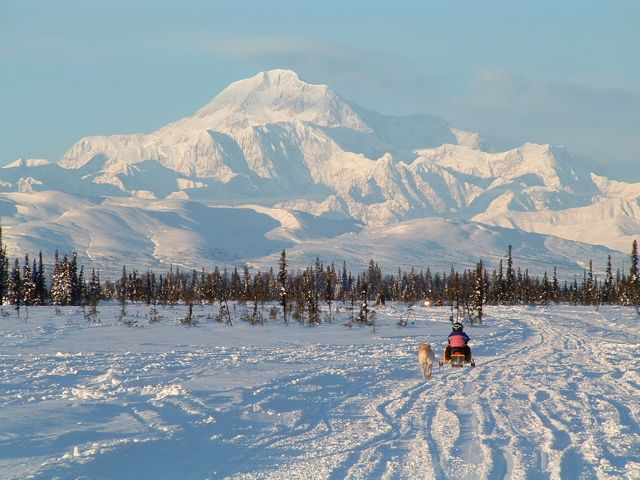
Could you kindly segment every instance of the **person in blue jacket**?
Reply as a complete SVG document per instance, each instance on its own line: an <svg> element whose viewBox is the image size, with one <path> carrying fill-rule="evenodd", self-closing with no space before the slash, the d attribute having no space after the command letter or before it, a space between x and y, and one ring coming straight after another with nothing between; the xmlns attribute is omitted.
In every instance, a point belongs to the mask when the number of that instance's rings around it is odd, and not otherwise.
<svg viewBox="0 0 640 480"><path fill-rule="evenodd" d="M463 325L459 322L453 323L452 332L448 336L448 343L445 349L445 360L450 361L453 349L461 349L464 353L466 362L471 362L471 350L468 344L470 338L463 330Z"/></svg>

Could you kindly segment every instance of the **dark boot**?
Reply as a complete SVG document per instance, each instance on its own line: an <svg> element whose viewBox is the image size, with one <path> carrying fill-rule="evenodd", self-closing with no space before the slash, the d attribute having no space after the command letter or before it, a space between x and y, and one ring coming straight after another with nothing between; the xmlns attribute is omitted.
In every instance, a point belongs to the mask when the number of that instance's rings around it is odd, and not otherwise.
<svg viewBox="0 0 640 480"><path fill-rule="evenodd" d="M450 361L451 359L451 346L449 345L447 345L445 349L444 356L444 357L446 361Z"/></svg>

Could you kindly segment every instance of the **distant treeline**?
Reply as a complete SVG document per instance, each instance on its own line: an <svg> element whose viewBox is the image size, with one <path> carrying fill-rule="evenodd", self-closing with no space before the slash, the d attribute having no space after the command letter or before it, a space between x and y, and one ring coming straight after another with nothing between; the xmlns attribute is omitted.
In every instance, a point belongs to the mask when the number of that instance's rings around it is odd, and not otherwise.
<svg viewBox="0 0 640 480"><path fill-rule="evenodd" d="M310 320L318 317L321 304L338 302L362 305L369 302L402 301L410 303L428 301L434 304L463 306L472 314L481 319L483 305L543 305L555 302L589 305L607 304L640 305L640 283L637 240L632 245L629 272L613 271L609 255L604 278L598 278L593 274L592 263L582 273L582 279L558 281L556 268L539 276L531 276L528 271L514 264L511 245L497 268L489 273L480 259L475 269L441 271L437 272L398 269L395 274L384 274L373 259L365 271L352 273L345 265L323 264L318 258L314 264L303 269L290 269L287 263L286 252L282 250L278 265L266 271L251 272L247 267L230 269L216 267L211 271L186 271L172 267L160 274L150 270L141 272L124 267L118 280L101 281L95 267L88 273L77 261L76 254L60 257L56 251L50 279L45 280L42 252L32 262L27 254L23 260L16 259L11 263L7 256L0 227L0 299L15 307L34 305L95 305L102 300L116 300L122 303L141 302L164 305L239 302L278 302L284 307L285 319L288 312L295 316L306 315Z"/></svg>

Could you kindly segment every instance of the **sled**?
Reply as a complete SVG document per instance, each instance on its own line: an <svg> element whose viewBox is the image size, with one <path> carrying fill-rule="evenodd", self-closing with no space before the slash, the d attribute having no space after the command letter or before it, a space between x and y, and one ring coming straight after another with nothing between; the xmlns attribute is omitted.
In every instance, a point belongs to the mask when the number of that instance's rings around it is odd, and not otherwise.
<svg viewBox="0 0 640 480"><path fill-rule="evenodd" d="M475 367L475 359L472 357L470 362L466 362L465 358L464 353L460 352L452 352L450 360L447 360L443 358L439 361L439 366L442 367L446 363L450 364L453 367L463 367L466 365L470 365L471 367Z"/></svg>
<svg viewBox="0 0 640 480"><path fill-rule="evenodd" d="M465 364L465 359L464 354L452 353L451 358L449 363L450 363L452 367L463 367Z"/></svg>

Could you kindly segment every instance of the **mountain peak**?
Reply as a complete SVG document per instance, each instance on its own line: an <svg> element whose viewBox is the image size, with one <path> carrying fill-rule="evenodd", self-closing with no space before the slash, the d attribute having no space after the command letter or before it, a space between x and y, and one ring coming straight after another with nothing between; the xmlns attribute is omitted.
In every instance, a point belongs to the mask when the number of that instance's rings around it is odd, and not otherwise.
<svg viewBox="0 0 640 480"><path fill-rule="evenodd" d="M303 81L295 71L284 69L272 69L274 70L262 71L251 77L233 82L219 94L214 99L232 94L236 95L277 89L296 90L303 90L306 88L322 87L329 88L324 85L314 85Z"/></svg>
<svg viewBox="0 0 640 480"><path fill-rule="evenodd" d="M301 80L296 72L291 70L285 69L272 69L274 70L264 71L259 73L253 78L260 77L263 82L276 83L288 83L295 82L306 83Z"/></svg>
<svg viewBox="0 0 640 480"><path fill-rule="evenodd" d="M196 113L193 118L205 120L216 124L237 127L252 126L270 123L289 122L298 120L326 127L345 127L363 131L369 129L365 123L348 103L326 85L308 83L300 79L295 71L283 69L276 69L261 72L252 77L235 82L230 85Z"/></svg>

